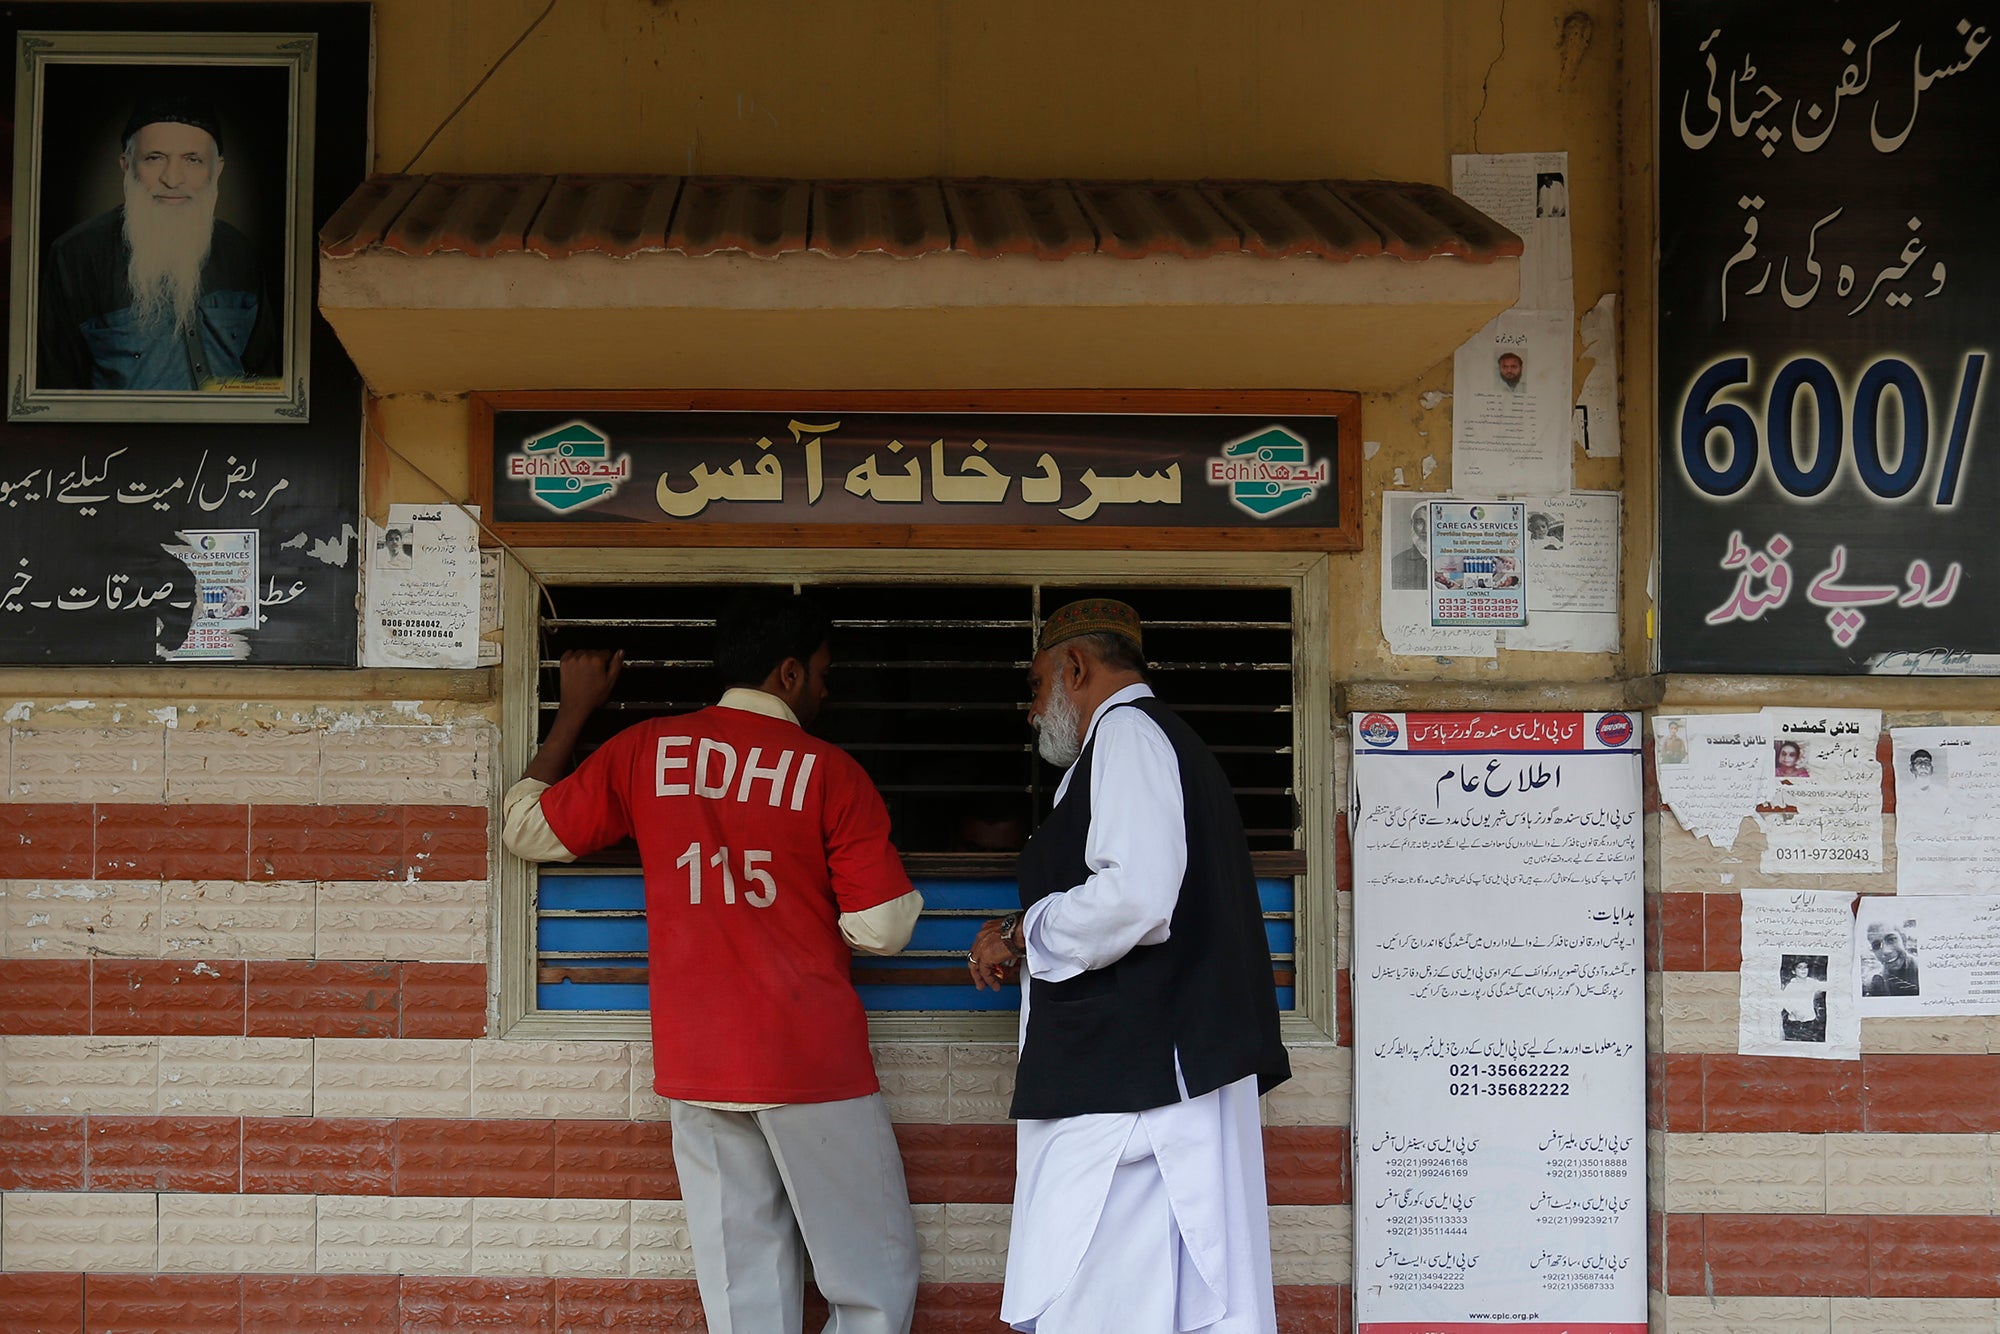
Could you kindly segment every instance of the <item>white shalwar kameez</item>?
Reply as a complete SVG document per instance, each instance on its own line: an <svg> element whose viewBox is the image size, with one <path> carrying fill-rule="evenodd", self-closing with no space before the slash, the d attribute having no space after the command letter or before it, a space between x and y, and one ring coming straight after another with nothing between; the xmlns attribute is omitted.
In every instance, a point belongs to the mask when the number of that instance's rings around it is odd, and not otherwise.
<svg viewBox="0 0 2000 1334"><path fill-rule="evenodd" d="M1014 1328L1039 1334L1276 1334L1257 1080L1252 1076L1198 1097L1183 1100L1137 1113L1111 1113L1018 1122L1018 1171L1001 1318ZM1040 899L1025 915L1026 971L1054 983L1117 961L1133 947L1167 941L1187 855L1180 775L1174 749L1160 728L1140 711L1113 706L1153 694L1142 684L1113 694L1093 715L1084 742L1095 739L1090 790L1092 818L1084 852L1091 875L1081 886ZM1023 985L1021 1039L1027 1041L1029 1000Z"/></svg>

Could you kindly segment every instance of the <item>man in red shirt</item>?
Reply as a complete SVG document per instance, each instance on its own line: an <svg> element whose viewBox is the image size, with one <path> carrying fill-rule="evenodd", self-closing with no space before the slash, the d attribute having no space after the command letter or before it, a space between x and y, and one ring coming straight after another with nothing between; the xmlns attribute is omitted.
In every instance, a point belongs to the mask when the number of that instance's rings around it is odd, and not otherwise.
<svg viewBox="0 0 2000 1334"><path fill-rule="evenodd" d="M715 661L729 687L716 706L625 728L564 778L584 722L610 697L623 654L584 650L562 655L560 709L540 752L506 797L505 846L529 860L568 861L630 836L644 865L656 1092L670 1099L675 1153L708 1328L716 1334L799 1334L805 1256L843 1334L906 1334L913 1315L919 1255L900 1157L872 1064L863 1007L849 979L850 950L889 955L905 946L922 905L892 845L882 798L852 757L805 732L826 696L830 621L804 598L771 592L738 599L717 621Z"/></svg>

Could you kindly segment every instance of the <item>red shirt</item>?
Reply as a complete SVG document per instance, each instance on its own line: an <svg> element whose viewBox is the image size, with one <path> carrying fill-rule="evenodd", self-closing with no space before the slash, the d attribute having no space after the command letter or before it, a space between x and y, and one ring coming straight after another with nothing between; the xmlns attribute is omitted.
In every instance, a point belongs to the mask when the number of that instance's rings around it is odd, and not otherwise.
<svg viewBox="0 0 2000 1334"><path fill-rule="evenodd" d="M868 1046L865 1013L849 977L850 952L837 917L891 901L912 889L890 837L883 800L855 760L788 721L720 706L628 727L539 799L548 827L579 857L631 834L637 841L644 869L649 945L649 985L657 1093L701 1101L788 1103L832 1101L864 1096L879 1089Z"/></svg>

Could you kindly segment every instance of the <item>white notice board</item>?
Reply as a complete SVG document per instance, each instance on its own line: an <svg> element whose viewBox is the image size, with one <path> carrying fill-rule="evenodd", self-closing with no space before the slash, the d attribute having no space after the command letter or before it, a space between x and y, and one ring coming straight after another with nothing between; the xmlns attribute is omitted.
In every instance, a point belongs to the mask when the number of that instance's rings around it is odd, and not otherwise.
<svg viewBox="0 0 2000 1334"><path fill-rule="evenodd" d="M1636 714L1374 714L1354 716L1351 822L1354 862L1355 1297L1360 1334L1460 1334L1497 1328L1553 1334L1643 1334L1646 1320L1645 1049L1641 779Z"/></svg>

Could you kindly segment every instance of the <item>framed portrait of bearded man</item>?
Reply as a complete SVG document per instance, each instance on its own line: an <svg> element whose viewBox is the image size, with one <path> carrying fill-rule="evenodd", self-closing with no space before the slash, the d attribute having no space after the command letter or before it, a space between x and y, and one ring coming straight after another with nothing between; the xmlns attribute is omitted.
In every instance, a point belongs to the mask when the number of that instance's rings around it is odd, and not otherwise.
<svg viewBox="0 0 2000 1334"><path fill-rule="evenodd" d="M315 37L309 34L21 32L17 38L8 414L11 421L306 421L309 412Z"/></svg>

